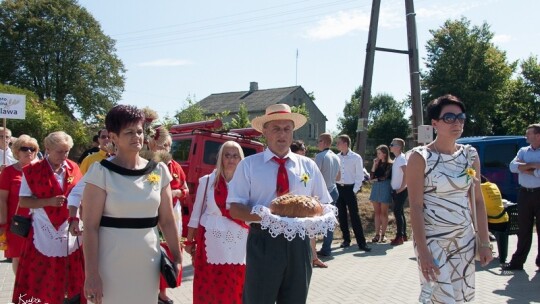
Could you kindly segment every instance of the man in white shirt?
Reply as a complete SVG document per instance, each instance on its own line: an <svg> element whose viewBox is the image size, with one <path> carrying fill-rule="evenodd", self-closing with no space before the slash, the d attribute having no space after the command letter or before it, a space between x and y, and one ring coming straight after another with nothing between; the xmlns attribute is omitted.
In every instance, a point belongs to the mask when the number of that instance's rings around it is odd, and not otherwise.
<svg viewBox="0 0 540 304"><path fill-rule="evenodd" d="M337 201L339 194L337 188L336 181L340 179L340 161L338 156L330 149L332 142L332 135L328 133L323 133L319 135L318 142L318 148L321 152L316 155L315 161L321 172L325 181L329 193L332 198L333 204ZM327 231L327 234L324 238L321 250L317 252L318 255L325 256L331 256L331 245L333 238L333 231Z"/></svg>
<svg viewBox="0 0 540 304"><path fill-rule="evenodd" d="M343 235L343 242L340 247L345 248L350 246L351 239L348 222L347 209L351 219L351 223L355 236L359 250L370 252L371 248L367 245L359 213L356 193L360 191L364 178L363 161L361 156L350 149L351 141L349 135L339 135L337 139L337 146L340 151L338 155L341 167L340 170L341 178L337 183L339 195L337 203L339 224Z"/></svg>
<svg viewBox="0 0 540 304"><path fill-rule="evenodd" d="M251 126L264 134L268 147L264 152L249 156L240 162L230 183L227 204L233 218L251 222L247 244L246 271L243 299L243 304L288 303L306 303L312 271L312 254L309 237L302 238L296 237L289 241L281 234L274 237L266 230L261 228L259 216L251 213L254 206L260 205L268 207L273 199L284 192L300 195L317 196L322 203L330 203L331 199L322 176L314 161L306 157L292 153L289 148L293 140L293 131L305 124L306 119L302 114L291 113L290 106L283 104L275 104L268 107L265 115L254 118ZM277 175L283 168L282 161L286 172L281 171L288 178L288 187L280 183ZM301 177L308 176L307 180Z"/></svg>
<svg viewBox="0 0 540 304"><path fill-rule="evenodd" d="M0 127L0 172L6 167L10 165L14 164L18 161L15 159L11 150L9 147L9 143L11 140L12 133L10 129L2 127Z"/></svg>
<svg viewBox="0 0 540 304"><path fill-rule="evenodd" d="M391 185L393 190L392 195L394 206L393 210L396 221L397 230L395 238L390 243L394 246L399 245L408 240L407 235L406 219L404 213L404 204L408 194L405 179L407 161L404 154L402 153L405 146L404 140L400 138L394 138L389 148L395 157L392 166L392 170Z"/></svg>

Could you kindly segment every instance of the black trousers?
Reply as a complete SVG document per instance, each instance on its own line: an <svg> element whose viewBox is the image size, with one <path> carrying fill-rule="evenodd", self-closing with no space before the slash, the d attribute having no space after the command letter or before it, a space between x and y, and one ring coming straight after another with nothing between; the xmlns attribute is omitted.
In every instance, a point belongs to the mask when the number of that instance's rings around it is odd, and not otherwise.
<svg viewBox="0 0 540 304"><path fill-rule="evenodd" d="M537 235L540 240L540 191L530 192L522 188L519 192L518 197L518 241L517 248L511 259L511 264L516 265L523 265L526 260L532 244L532 231L534 223L536 222ZM538 245L536 261L536 265L540 268L540 242L539 240Z"/></svg>
<svg viewBox="0 0 540 304"><path fill-rule="evenodd" d="M350 216L351 222L352 227L354 232L357 243L360 246L366 245L366 240L363 231L361 220L359 215L358 204L357 200L356 195L353 190L354 185L346 185L342 186L338 185L338 189L339 195L337 202L338 214L338 218L343 237L345 243L350 243L351 239L348 222L347 209Z"/></svg>
<svg viewBox="0 0 540 304"><path fill-rule="evenodd" d="M282 234L273 238L267 230L261 230L260 225L252 224L247 241L246 274L243 292L243 304L297 304L306 303L312 271L312 254L309 236L302 239L298 236L289 242Z"/></svg>
<svg viewBox="0 0 540 304"><path fill-rule="evenodd" d="M394 191L392 192L393 204L394 202L393 210L396 222L397 231L396 233L396 237L403 237L407 236L406 218L404 214L404 205L408 195L407 187L402 192L398 193Z"/></svg>

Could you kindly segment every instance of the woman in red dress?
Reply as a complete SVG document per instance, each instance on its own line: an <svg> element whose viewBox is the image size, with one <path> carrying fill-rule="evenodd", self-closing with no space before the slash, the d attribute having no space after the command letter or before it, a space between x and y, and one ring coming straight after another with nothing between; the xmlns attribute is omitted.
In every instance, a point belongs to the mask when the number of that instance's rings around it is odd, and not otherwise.
<svg viewBox="0 0 540 304"><path fill-rule="evenodd" d="M35 160L39 147L37 140L27 135L21 135L13 144L12 149L14 158L19 162L5 168L0 175L0 223L5 223L0 225L0 235L6 232L7 242L8 247L4 254L5 258L11 258L13 271L16 273L25 238L19 236L10 232L9 229L13 216L17 213L18 215L29 216L29 208L18 207L19 197L19 190L22 178L22 168Z"/></svg>
<svg viewBox="0 0 540 304"><path fill-rule="evenodd" d="M244 156L242 149L239 144L233 141L226 141L219 150L216 170L210 174L200 178L195 202L188 227L187 241L185 243L185 250L192 255L194 267L193 298L193 304L222 303L242 303L242 292L244 284L245 271L246 244L248 232L248 226L242 221L232 219L226 207L226 201L228 193L228 188L227 184L232 178L237 165Z"/></svg>
<svg viewBox="0 0 540 304"><path fill-rule="evenodd" d="M62 131L50 133L44 140L47 157L43 160L28 165L23 168L23 176L20 189L19 205L31 209L32 215L32 227L24 245L16 275L14 291L12 299L13 303L62 303L66 292L69 299L80 298L80 303L86 303L86 299L82 295L84 279L83 262L83 254L76 237L68 237L68 224L79 219L69 218L67 205L65 201L68 194L81 177L80 171L76 163L67 159L68 154L73 145L72 137Z"/></svg>
<svg viewBox="0 0 540 304"><path fill-rule="evenodd" d="M183 226L180 200L185 199L189 192L186 181L186 177L184 172L179 163L175 161L170 153L172 143L172 139L168 131L162 127L158 127L150 138L148 142L150 150L154 153L154 160L158 162L164 162L167 166L173 178L170 184L173 201L173 211L178 227L179 239L182 236ZM163 277L161 275L160 282L158 300L158 304L173 304L174 302L167 296L166 289L168 287ZM181 271L179 271L178 283L180 286L181 280ZM167 244L163 242L161 245L168 250Z"/></svg>

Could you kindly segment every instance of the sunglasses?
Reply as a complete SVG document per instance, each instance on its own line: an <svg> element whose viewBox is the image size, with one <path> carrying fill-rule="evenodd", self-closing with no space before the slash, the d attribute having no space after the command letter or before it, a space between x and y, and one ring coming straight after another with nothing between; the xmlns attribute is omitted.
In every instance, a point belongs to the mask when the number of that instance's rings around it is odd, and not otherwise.
<svg viewBox="0 0 540 304"><path fill-rule="evenodd" d="M26 152L30 151L31 152L35 152L36 150L36 148L31 147L27 147L23 146L19 148L19 151Z"/></svg>
<svg viewBox="0 0 540 304"><path fill-rule="evenodd" d="M241 158L240 155L236 154L229 154L227 153L223 155L226 159L230 160L232 159L237 160Z"/></svg>
<svg viewBox="0 0 540 304"><path fill-rule="evenodd" d="M450 113L446 113L441 117L437 120L442 120L446 123L448 124L452 124L456 122L457 119L459 121L459 123L464 124L464 123L466 119L466 115L467 114L463 113L456 114L448 112Z"/></svg>
<svg viewBox="0 0 540 304"><path fill-rule="evenodd" d="M393 147L396 146L401 147L401 145L391 143L390 145L389 143L389 147Z"/></svg>

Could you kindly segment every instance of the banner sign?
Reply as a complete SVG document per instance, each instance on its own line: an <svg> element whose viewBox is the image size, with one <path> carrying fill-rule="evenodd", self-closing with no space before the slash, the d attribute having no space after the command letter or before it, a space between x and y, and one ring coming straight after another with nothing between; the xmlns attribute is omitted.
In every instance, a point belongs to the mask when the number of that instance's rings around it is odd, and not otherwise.
<svg viewBox="0 0 540 304"><path fill-rule="evenodd" d="M26 96L24 95L4 94L0 93L0 118L13 119L25 119L26 105Z"/></svg>

